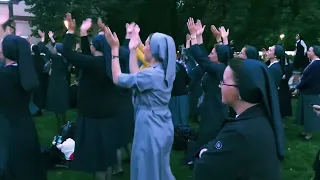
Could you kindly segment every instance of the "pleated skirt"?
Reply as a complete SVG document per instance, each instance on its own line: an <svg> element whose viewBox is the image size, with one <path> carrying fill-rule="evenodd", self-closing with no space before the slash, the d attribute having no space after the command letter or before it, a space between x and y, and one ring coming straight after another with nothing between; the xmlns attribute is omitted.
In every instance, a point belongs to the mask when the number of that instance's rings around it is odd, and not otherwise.
<svg viewBox="0 0 320 180"><path fill-rule="evenodd" d="M116 119L96 119L83 117L79 116L76 121L75 146L74 159L71 168L74 170L86 172L106 172L107 168L113 166L116 162L117 159L116 154L116 140L115 125Z"/></svg>
<svg viewBox="0 0 320 180"><path fill-rule="evenodd" d="M319 105L320 103L320 99L319 95L314 95L300 94L298 98L298 101L296 113L296 122L299 126L300 125L304 126L305 132L320 132L320 119L315 112L314 112L312 107L310 107L310 103Z"/></svg>

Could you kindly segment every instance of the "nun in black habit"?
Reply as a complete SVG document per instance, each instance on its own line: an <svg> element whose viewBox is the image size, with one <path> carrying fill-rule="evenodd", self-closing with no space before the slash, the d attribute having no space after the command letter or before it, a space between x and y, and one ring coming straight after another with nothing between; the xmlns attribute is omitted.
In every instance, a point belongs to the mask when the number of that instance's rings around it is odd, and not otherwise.
<svg viewBox="0 0 320 180"><path fill-rule="evenodd" d="M255 47L247 45L243 47L239 55L239 58L244 59L254 59L259 60L259 54L258 50Z"/></svg>
<svg viewBox="0 0 320 180"><path fill-rule="evenodd" d="M76 170L94 173L96 180L111 179L112 173L112 167L116 162L116 148L115 123L117 118L118 98L117 89L112 79L111 62L111 49L106 40L105 35L97 35L93 37L91 47L87 36L87 30L91 27L92 23L91 19L88 19L83 22L81 28L81 37L82 44L88 47L81 47L82 50L87 49L90 45L92 55L86 55L72 50L73 44L75 39L73 34L75 29L75 23L70 14L68 12L66 19L69 25L68 30L63 43L63 56L69 62L81 70L81 73L78 92L78 115L76 123L75 141L76 143L72 168Z"/></svg>
<svg viewBox="0 0 320 180"><path fill-rule="evenodd" d="M261 62L250 59L243 61L239 59L231 59L224 73L223 79L220 85L222 93L222 101L232 107L237 113L236 118L230 119L226 119L222 129L216 138L199 150L197 155L199 158L195 163L193 174L193 180L202 180L221 179L225 180L248 179L271 180L281 180L281 170L280 161L284 156L284 132L282 126L278 103L274 100L278 97L276 88L266 66Z"/></svg>
<svg viewBox="0 0 320 180"><path fill-rule="evenodd" d="M7 137L6 141L1 141L0 151L1 155L0 162L0 171L2 171L2 176L0 179L9 180L23 180L27 179L38 180L46 180L46 175L41 160L40 147L36 129L31 115L29 109L29 104L31 95L31 91L38 87L39 84L37 75L33 63L29 43L23 38L13 35L7 35L2 42L2 46L4 57L6 58L5 67L0 69L0 84L2 85L0 89L0 117L1 129L6 127L5 132L1 131L1 139Z"/></svg>
<svg viewBox="0 0 320 180"><path fill-rule="evenodd" d="M228 107L221 103L221 92L219 86L220 81L222 80L223 74L225 68L230 54L228 45L217 45L213 48L211 53L208 55L203 53L205 52L199 47L204 45L203 44L199 45L196 44L191 46L188 50L197 62L206 72L202 79L202 86L204 94L203 96L203 100L200 105L200 113L201 119L198 132L199 134L197 141L189 150L190 154L188 160L193 161L191 154L193 154L196 150L216 137L222 127L223 119L228 116Z"/></svg>
<svg viewBox="0 0 320 180"><path fill-rule="evenodd" d="M41 110L45 108L46 98L48 82L48 75L42 71L45 64L45 62L44 58L41 54L41 52L39 46L37 45L32 44L31 47L33 61L38 78L39 83L39 87L33 92L33 97L32 95L33 101L33 103L39 108L39 112L41 115Z"/></svg>
<svg viewBox="0 0 320 180"><path fill-rule="evenodd" d="M41 38L41 42L38 44L41 50L52 62L51 67L51 71L49 79L49 85L47 93L47 97L46 110L56 113L57 125L57 133L60 129L66 122L66 111L68 110L69 106L68 89L69 91L69 83L67 79L68 77L68 64L64 57L61 54L63 50L63 44L51 42L54 47L54 53L51 52L46 46L44 42L45 40L45 34L39 30L39 35Z"/></svg>

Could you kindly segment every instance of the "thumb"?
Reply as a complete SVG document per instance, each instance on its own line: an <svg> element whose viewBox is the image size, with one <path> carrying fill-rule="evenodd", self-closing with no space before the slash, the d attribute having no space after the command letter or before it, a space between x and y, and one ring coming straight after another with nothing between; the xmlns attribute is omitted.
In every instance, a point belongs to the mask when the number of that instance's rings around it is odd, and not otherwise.
<svg viewBox="0 0 320 180"><path fill-rule="evenodd" d="M205 26L204 24L203 29L205 29L206 25Z"/></svg>

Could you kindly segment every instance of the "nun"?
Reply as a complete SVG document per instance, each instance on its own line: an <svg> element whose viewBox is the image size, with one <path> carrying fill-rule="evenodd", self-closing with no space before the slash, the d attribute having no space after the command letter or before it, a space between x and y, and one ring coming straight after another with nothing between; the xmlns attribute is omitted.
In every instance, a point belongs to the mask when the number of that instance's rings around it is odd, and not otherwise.
<svg viewBox="0 0 320 180"><path fill-rule="evenodd" d="M268 65L269 71L270 74L273 79L274 82L277 89L279 89L280 83L284 74L285 53L284 48L280 45L275 45L271 47L269 47L267 54L267 58L270 64Z"/></svg>
<svg viewBox="0 0 320 180"><path fill-rule="evenodd" d="M2 42L2 46L3 54L6 59L4 67L0 69L0 84L3 86L0 89L0 113L1 129L5 127L7 128L3 133L1 130L1 140L3 134L7 137L7 141L1 142L0 152L1 154L0 167L2 174L4 180L22 180L27 178L34 180L46 180L46 174L42 165L39 142L35 125L29 110L29 104L31 95L31 91L37 88L39 84L37 75L33 63L29 43L23 38L13 35L7 35Z"/></svg>
<svg viewBox="0 0 320 180"><path fill-rule="evenodd" d="M320 75L320 46L312 46L307 53L309 59L311 59L311 63L305 68L302 74L300 83L298 84L294 93L296 94L299 93L297 109L296 114L296 123L300 125L304 126L304 132L300 136L305 140L311 140L313 133L320 132L320 123L319 118L313 111L312 104L320 104L320 84L318 83Z"/></svg>
<svg viewBox="0 0 320 180"><path fill-rule="evenodd" d="M82 46L82 53L73 51L73 44L75 40L74 34L75 30L75 22L72 18L70 12L65 16L68 23L68 31L63 42L63 47L62 56L70 63L81 70L80 80L78 90L78 114L76 122L75 142L76 142L72 169L84 172L93 173L96 180L112 179L112 166L116 164L117 156L116 158L115 126L117 115L117 91L112 79L111 68L111 49L106 40L105 36L99 34L93 37L91 47L88 38L88 31L92 24L92 20L88 19L83 22L80 29L81 42ZM87 49L91 49L91 55L82 54Z"/></svg>
<svg viewBox="0 0 320 180"><path fill-rule="evenodd" d="M259 60L259 54L258 50L254 47L253 46L245 45L242 49L239 55L238 54L239 58L244 59L254 59Z"/></svg>
<svg viewBox="0 0 320 180"><path fill-rule="evenodd" d="M200 105L200 113L201 119L198 132L198 138L196 143L190 148L188 157L190 158L189 161L193 161L193 156L191 156L194 152L202 146L206 144L217 136L222 126L223 121L225 117L228 117L228 107L224 105L221 101L221 92L219 86L219 84L222 79L225 68L230 55L229 48L227 45L217 45L214 47L209 55L205 53L203 44L199 45L197 40L193 26L195 26L193 21L188 21L188 28L191 35L191 42L192 46L188 50L193 57L197 62L206 72L202 79L203 99Z"/></svg>
<svg viewBox="0 0 320 180"><path fill-rule="evenodd" d="M39 86L33 93L32 100L35 106L37 106L39 109L37 113L38 115L42 115L42 110L45 109L46 100L47 92L48 80L49 82L48 74L43 72L43 69L45 65L45 61L43 56L41 55L41 51L39 46L34 44L31 45L31 49L33 60L33 61L38 78L39 82Z"/></svg>
<svg viewBox="0 0 320 180"><path fill-rule="evenodd" d="M145 59L150 63L150 67L146 68L141 71L138 66L136 55L136 49L139 43L139 32L135 32L130 41L130 74L126 74L121 72L119 60L119 41L115 33L113 35L108 27L106 30L106 36L108 41L112 48L112 71L114 83L122 87L129 88L133 88L136 90L134 103L135 111L135 130L130 168L131 168L130 180L175 180L170 167L170 155L172 147L174 135L174 130L171 113L168 107L174 80L176 75L176 54L175 43L172 37L161 33L156 33L152 34L147 38L144 49Z"/></svg>
<svg viewBox="0 0 320 180"><path fill-rule="evenodd" d="M277 102L278 94L272 79L269 74L266 66L261 62L250 59L243 61L237 58L229 60L229 65L224 72L223 79L220 84L222 95L222 102L232 107L237 112L237 117L232 119L226 119L222 128L217 137L199 150L197 156L200 158L195 162L195 166L193 172L193 180L199 180L223 179L225 180L245 179L274 180L282 180L280 161L284 156L284 133L281 121L279 107Z"/></svg>
<svg viewBox="0 0 320 180"><path fill-rule="evenodd" d="M176 64L176 76L174 82L170 101L169 106L172 116L172 119L175 126L182 125L186 125L188 124L189 112L189 92L188 85L190 81L190 78L184 65L184 62L181 62L177 61Z"/></svg>
<svg viewBox="0 0 320 180"><path fill-rule="evenodd" d="M52 62L51 67L51 71L49 79L49 85L47 93L47 99L46 110L50 111L55 113L57 122L56 127L56 132L59 133L61 127L67 122L66 117L66 112L69 107L69 96L68 98L69 83L67 79L68 69L68 64L64 57L61 55L63 48L63 44L59 43L55 43L53 39L51 42L54 47L54 54L46 47L45 43L45 35L42 31L38 31L41 41L39 44L41 50Z"/></svg>

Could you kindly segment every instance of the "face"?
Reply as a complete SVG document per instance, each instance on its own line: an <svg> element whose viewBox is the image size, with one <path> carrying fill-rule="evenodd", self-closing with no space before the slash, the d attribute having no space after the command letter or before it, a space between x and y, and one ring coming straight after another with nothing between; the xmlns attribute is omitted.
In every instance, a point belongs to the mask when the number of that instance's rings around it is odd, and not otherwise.
<svg viewBox="0 0 320 180"><path fill-rule="evenodd" d="M267 53L267 59L270 59L268 60L275 58L275 53L274 55L275 51L275 46L271 46L273 47L269 47L269 49Z"/></svg>
<svg viewBox="0 0 320 180"><path fill-rule="evenodd" d="M246 50L245 46L244 49L243 47L239 55L239 58L246 59L247 59Z"/></svg>
<svg viewBox="0 0 320 180"><path fill-rule="evenodd" d="M298 40L300 39L300 36L298 35L296 35L295 39Z"/></svg>
<svg viewBox="0 0 320 180"><path fill-rule="evenodd" d="M144 55L145 61L150 62L151 62L152 58L153 59L150 49L150 36L145 42L144 51Z"/></svg>
<svg viewBox="0 0 320 180"><path fill-rule="evenodd" d="M222 94L222 101L224 104L231 105L235 102L239 100L239 92L236 86L235 80L234 79L233 72L229 66L225 69L223 77L223 81L221 83L220 81L220 86Z"/></svg>
<svg viewBox="0 0 320 180"><path fill-rule="evenodd" d="M309 59L313 59L315 55L313 48L314 47L310 47L307 53L307 55Z"/></svg>
<svg viewBox="0 0 320 180"><path fill-rule="evenodd" d="M214 47L208 56L211 61L218 63L219 61L218 60L218 56L215 48Z"/></svg>

